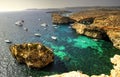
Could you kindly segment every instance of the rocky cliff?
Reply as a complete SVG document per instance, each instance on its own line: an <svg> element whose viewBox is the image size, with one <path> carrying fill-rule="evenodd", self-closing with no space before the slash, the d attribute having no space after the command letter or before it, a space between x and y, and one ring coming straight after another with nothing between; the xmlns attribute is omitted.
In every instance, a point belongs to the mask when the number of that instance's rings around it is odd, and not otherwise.
<svg viewBox="0 0 120 77"><path fill-rule="evenodd" d="M102 39L106 40L108 38L105 31L101 28L95 27L97 26L87 25L87 26L83 24L78 23L74 23L76 24L73 24L72 28L75 29L77 33L88 36L89 37L91 37L97 39Z"/></svg>
<svg viewBox="0 0 120 77"><path fill-rule="evenodd" d="M74 24L73 24L72 28L76 30L77 33L85 35L90 37L99 39L110 40L116 48L120 49L120 40L119 42L120 38L119 40L120 34L120 30L119 32L120 28L120 21L119 23L120 19L120 11L105 11L95 12L94 10L92 14L92 11L89 12L84 14L82 14L80 13L81 16L79 17L78 15L77 19L76 16L76 14L74 18L74 16L73 14L72 17L73 18L75 19L76 18L77 22L78 20L79 22L78 22ZM95 19L91 19L92 15L94 18ZM90 18L91 20L93 22L90 22ZM83 20L85 20L84 24L83 21ZM83 22L81 23L80 23L81 20ZM88 24L88 22L90 23L92 24ZM87 20L84 19L88 18L87 19ZM91 14L88 14L89 13ZM89 15L86 15L87 14ZM84 15L86 16L83 16Z"/></svg>
<svg viewBox="0 0 120 77"><path fill-rule="evenodd" d="M45 46L39 43L26 43L22 44L15 44L10 46L10 50L12 55L17 61L17 62L21 63L25 63L28 67L39 68L45 67L45 66L54 61L54 56L52 50Z"/></svg>
<svg viewBox="0 0 120 77"><path fill-rule="evenodd" d="M61 15L57 13L53 13L52 16L52 22L55 24L67 24L75 22L75 20L70 18L71 17L66 17Z"/></svg>

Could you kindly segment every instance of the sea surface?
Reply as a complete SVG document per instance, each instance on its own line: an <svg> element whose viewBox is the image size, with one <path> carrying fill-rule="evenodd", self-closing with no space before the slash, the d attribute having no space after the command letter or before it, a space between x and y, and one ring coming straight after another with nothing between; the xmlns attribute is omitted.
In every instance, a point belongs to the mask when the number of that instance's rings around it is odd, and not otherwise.
<svg viewBox="0 0 120 77"><path fill-rule="evenodd" d="M105 74L109 74L111 69L113 68L111 62L110 63L110 58L114 56L116 54L120 54L120 50L117 49L113 47L111 42L105 42L107 41L93 39L85 36L80 35L75 32L75 30L71 29L70 25L57 25L55 28L53 23L52 22L51 13L46 13L46 11L44 10L35 11L27 10L28 11L10 12L1 12L0 15L0 77L39 77L47 75L59 74L65 72L74 71L72 70L77 71L77 70L89 75L96 74L100 74L104 73ZM4 42L6 41L3 41L7 39L8 39L12 41L12 44L19 44L33 42L40 42L49 47L52 49L55 55L54 62L47 66L47 67L40 69L32 69L27 67L26 65L17 63L15 59L12 56L9 49L9 45L12 45ZM23 20L25 21L23 27L16 26L15 23L15 22L19 20ZM41 37L35 37L34 34L37 33L41 34ZM46 27L41 26L42 23L45 23L49 25ZM57 40L55 40L51 39L51 36L53 36L57 37ZM28 31L25 31L24 28L28 28Z"/></svg>

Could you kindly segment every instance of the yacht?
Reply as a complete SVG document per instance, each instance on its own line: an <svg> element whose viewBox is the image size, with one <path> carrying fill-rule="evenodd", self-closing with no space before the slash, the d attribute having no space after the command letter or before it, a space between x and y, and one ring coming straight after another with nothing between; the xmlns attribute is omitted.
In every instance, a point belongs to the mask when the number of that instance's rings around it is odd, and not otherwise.
<svg viewBox="0 0 120 77"><path fill-rule="evenodd" d="M24 20L20 20L20 21L15 22L15 25L19 26L23 26L24 22Z"/></svg>
<svg viewBox="0 0 120 77"><path fill-rule="evenodd" d="M37 37L40 37L42 35L38 33L33 34Z"/></svg>
<svg viewBox="0 0 120 77"><path fill-rule="evenodd" d="M48 26L46 23L42 23L41 26L45 27Z"/></svg>
<svg viewBox="0 0 120 77"><path fill-rule="evenodd" d="M13 43L9 40L7 39L3 41L7 42L5 43Z"/></svg>
<svg viewBox="0 0 120 77"><path fill-rule="evenodd" d="M54 40L57 40L57 37L53 36L50 37Z"/></svg>

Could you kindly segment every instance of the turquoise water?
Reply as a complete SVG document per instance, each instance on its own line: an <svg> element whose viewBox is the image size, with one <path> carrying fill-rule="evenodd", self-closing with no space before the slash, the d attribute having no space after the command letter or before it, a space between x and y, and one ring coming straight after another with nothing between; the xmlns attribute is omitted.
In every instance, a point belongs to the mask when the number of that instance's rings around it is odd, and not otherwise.
<svg viewBox="0 0 120 77"><path fill-rule="evenodd" d="M49 13L45 13L45 11L25 11L21 12L14 12L4 13L0 13L0 46L0 72L1 72L0 77L27 77L31 76L34 77L38 77L46 75L56 74L66 72L79 70L86 74L90 75L95 74L100 74L104 73L105 74L109 74L111 69L113 68L111 62L110 63L110 58L114 56L116 54L120 54L120 50L117 49L112 46L112 43L101 40L98 40L94 39L84 36L77 34L73 29L69 28L69 25L58 25L57 27L53 27L52 24L51 16ZM47 66L47 67L40 69L31 69L24 65L18 64L15 60L11 55L9 51L9 45L11 44L7 44L3 41L6 39L10 39L13 43L35 42L40 42L49 47L52 49L55 55L54 62ZM14 25L15 21L19 20L22 19L26 22L25 23L23 27L19 27ZM48 25L45 30L44 28L46 28L39 25L45 22L45 23L49 24ZM36 37L35 38L34 33L40 33L41 35L41 37ZM55 40L51 39L51 36L56 36L57 38L57 40ZM23 30L24 27L29 29L28 30L27 32ZM38 20L40 17L41 21Z"/></svg>

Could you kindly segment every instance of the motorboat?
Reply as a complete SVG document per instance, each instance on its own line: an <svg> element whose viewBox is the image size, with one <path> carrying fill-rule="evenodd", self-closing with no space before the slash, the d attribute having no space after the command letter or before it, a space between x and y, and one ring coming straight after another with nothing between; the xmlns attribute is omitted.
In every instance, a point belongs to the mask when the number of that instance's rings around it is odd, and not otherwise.
<svg viewBox="0 0 120 77"><path fill-rule="evenodd" d="M26 31L28 31L28 28L22 28Z"/></svg>
<svg viewBox="0 0 120 77"><path fill-rule="evenodd" d="M3 41L7 42L5 43L13 43L9 40L7 39Z"/></svg>
<svg viewBox="0 0 120 77"><path fill-rule="evenodd" d="M53 24L52 26L56 27L58 25Z"/></svg>
<svg viewBox="0 0 120 77"><path fill-rule="evenodd" d="M24 22L24 20L20 20L20 21L15 22L15 25L19 26L23 26Z"/></svg>
<svg viewBox="0 0 120 77"><path fill-rule="evenodd" d="M50 37L54 40L57 40L57 37L53 36Z"/></svg>
<svg viewBox="0 0 120 77"><path fill-rule="evenodd" d="M33 34L37 37L40 37L42 35L38 33Z"/></svg>
<svg viewBox="0 0 120 77"><path fill-rule="evenodd" d="M41 26L45 27L48 26L46 23L42 23Z"/></svg>

